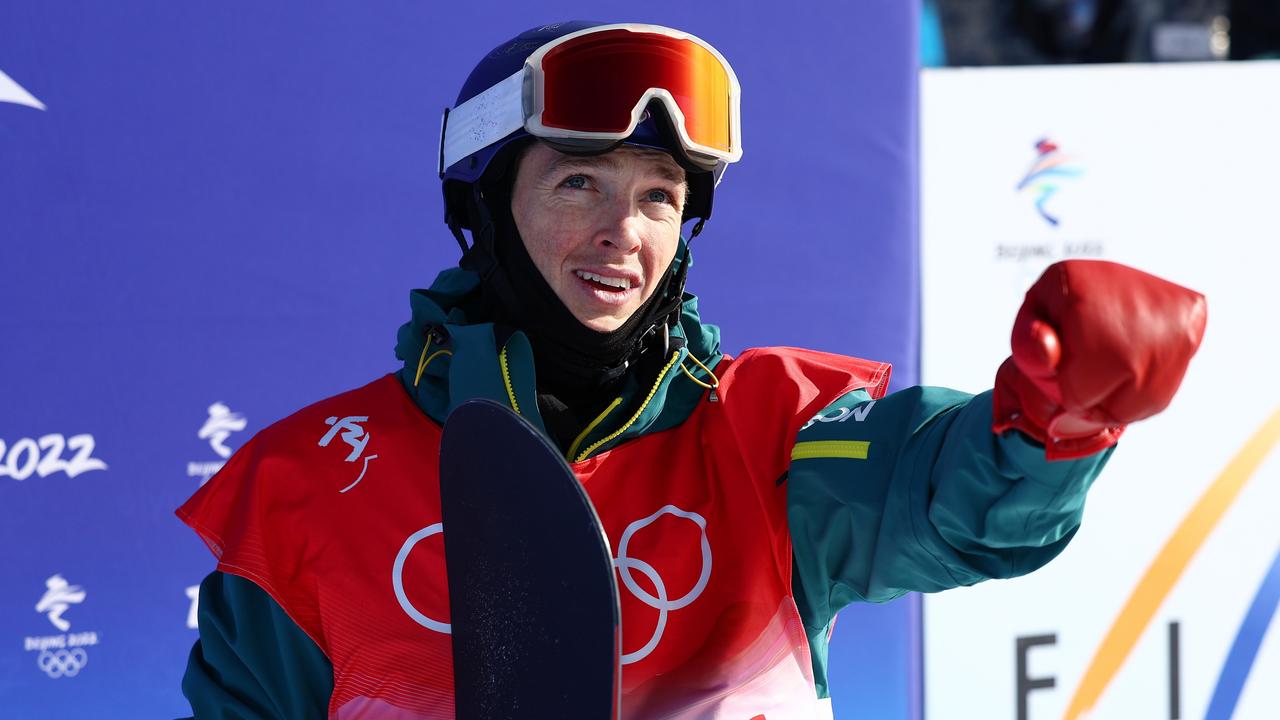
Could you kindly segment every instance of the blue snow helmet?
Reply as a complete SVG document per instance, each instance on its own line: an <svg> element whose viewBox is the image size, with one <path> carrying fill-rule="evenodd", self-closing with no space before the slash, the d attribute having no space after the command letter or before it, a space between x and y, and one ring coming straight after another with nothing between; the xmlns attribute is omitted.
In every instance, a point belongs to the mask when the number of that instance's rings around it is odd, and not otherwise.
<svg viewBox="0 0 1280 720"><path fill-rule="evenodd" d="M605 23L579 20L545 25L527 31L493 49L476 66L466 80L452 109L446 109L442 119L439 167L445 206L445 220L466 252L460 229L477 230L475 205L483 202L481 188L494 177L506 175L519 150L535 135L562 152L587 155L607 152L622 143L666 151L685 169L689 192L683 220L699 219L698 228L711 214L713 191L728 164L741 157L737 80L725 59L708 44L692 36L661 26ZM543 128L540 115L531 119L531 106L539 104L533 97L544 86L538 71L549 44L562 38L566 44L584 34L595 35L604 36L605 31L643 33L661 42L681 43L698 56L695 61L724 73L723 107L710 114L727 126L720 134L729 139L711 148L692 140L687 127L700 118L687 119L679 104L698 110L685 93L676 98L664 88L652 87L631 101L632 122L625 134ZM640 53L630 60L636 68L660 67L672 51L662 47L663 56L650 49L651 64ZM596 84L576 93L575 100L586 105L594 101ZM679 67L669 74L679 77L685 68ZM642 35L640 45L633 40L629 47L644 47ZM537 67L528 64L533 56Z"/></svg>

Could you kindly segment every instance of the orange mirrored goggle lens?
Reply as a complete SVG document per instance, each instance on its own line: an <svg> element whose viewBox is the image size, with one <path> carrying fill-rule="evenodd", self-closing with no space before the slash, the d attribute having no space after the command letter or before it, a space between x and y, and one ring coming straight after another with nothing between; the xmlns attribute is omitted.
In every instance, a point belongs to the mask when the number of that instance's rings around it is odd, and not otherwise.
<svg viewBox="0 0 1280 720"><path fill-rule="evenodd" d="M549 50L540 62L544 80L542 124L549 127L582 132L626 133L634 106L650 88L660 88L670 93L683 115L685 131L693 143L715 151L733 152L730 72L712 52L692 40L620 29L587 34L567 41Z"/></svg>

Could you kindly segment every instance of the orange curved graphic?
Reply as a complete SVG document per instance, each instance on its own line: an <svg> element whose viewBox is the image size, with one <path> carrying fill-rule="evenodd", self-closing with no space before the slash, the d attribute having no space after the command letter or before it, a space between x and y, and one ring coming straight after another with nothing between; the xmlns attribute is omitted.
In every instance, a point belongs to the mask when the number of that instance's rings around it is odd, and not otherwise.
<svg viewBox="0 0 1280 720"><path fill-rule="evenodd" d="M1277 410L1249 440L1202 495L1170 537L1144 574L1096 651L1064 715L1064 720L1077 720L1091 711L1186 568L1196 551L1200 548L1270 451L1280 440L1280 410Z"/></svg>

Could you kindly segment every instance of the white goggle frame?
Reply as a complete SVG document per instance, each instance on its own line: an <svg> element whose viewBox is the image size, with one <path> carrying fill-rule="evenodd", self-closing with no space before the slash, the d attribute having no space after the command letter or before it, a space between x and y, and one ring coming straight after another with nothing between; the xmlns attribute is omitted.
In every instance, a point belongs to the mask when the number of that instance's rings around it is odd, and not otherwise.
<svg viewBox="0 0 1280 720"><path fill-rule="evenodd" d="M548 139L622 141L631 135L643 118L646 106L654 99L662 102L670 116L683 150L690 161L713 172L718 182L726 166L741 158L740 87L735 74L725 58L711 45L693 35L662 26L636 23L621 23L588 28L554 39L536 50L521 69L453 109L446 110L442 118L438 172L442 177L448 167L522 128L533 136ZM713 54L725 70L730 83L730 152L694 143L686 132L684 115L670 92L661 88L649 88L632 107L630 125L622 132L591 132L549 127L542 124L544 82L542 59L551 50L562 43L587 34L618 29L663 35L695 42Z"/></svg>

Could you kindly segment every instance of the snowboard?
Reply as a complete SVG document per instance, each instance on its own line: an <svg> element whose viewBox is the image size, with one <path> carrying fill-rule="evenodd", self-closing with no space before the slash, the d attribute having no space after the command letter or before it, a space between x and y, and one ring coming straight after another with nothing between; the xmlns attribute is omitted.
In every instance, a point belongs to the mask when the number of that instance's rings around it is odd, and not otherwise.
<svg viewBox="0 0 1280 720"><path fill-rule="evenodd" d="M620 683L620 605L609 542L589 497L557 449L540 431L505 406L486 400L471 400L457 407L446 420L441 443L440 485L451 622L456 717L462 720L521 718L560 718L618 720Z"/></svg>

